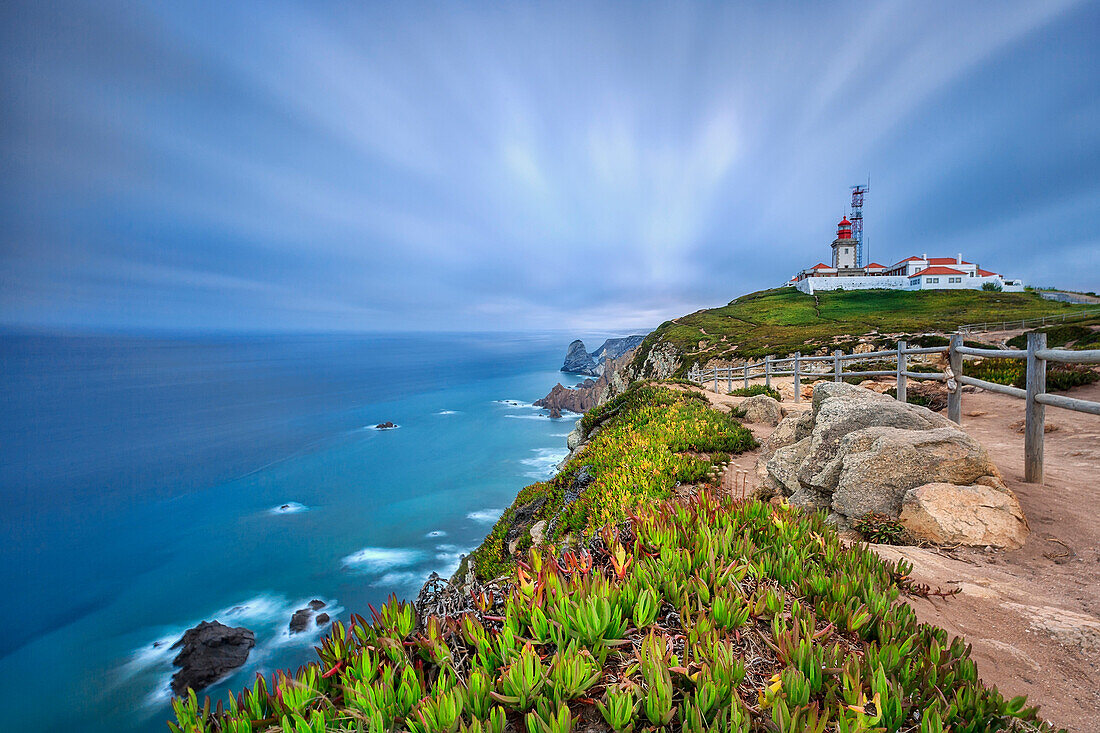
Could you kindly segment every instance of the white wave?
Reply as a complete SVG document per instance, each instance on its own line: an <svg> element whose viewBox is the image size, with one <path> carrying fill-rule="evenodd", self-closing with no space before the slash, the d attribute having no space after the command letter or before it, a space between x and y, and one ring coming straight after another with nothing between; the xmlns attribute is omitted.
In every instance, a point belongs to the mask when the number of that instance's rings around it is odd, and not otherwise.
<svg viewBox="0 0 1100 733"><path fill-rule="evenodd" d="M440 530L432 530L426 534L426 537L431 538L437 538L446 536L447 532Z"/></svg>
<svg viewBox="0 0 1100 733"><path fill-rule="evenodd" d="M568 451L558 448L539 448L532 451L536 454L532 457L523 459L520 462L530 468L525 472L526 476L538 479L547 479L553 477L557 470L558 465L567 457Z"/></svg>
<svg viewBox="0 0 1100 733"><path fill-rule="evenodd" d="M503 509L486 509L470 512L465 516L470 519L480 523L487 524L495 523L503 513Z"/></svg>
<svg viewBox="0 0 1100 733"><path fill-rule="evenodd" d="M450 415L459 414L459 411L453 410L448 410L441 410L434 413L437 415Z"/></svg>
<svg viewBox="0 0 1100 733"><path fill-rule="evenodd" d="M373 586L395 586L403 588L420 588L426 580L428 573L416 571L398 571L396 572L389 572L385 574L372 583Z"/></svg>
<svg viewBox="0 0 1100 733"><path fill-rule="evenodd" d="M568 437L570 433L553 433L549 435L552 437Z"/></svg>
<svg viewBox="0 0 1100 733"><path fill-rule="evenodd" d="M384 432L397 429L402 426L395 424L391 427L379 427L380 423L379 424L364 426L364 430L373 430L379 432Z"/></svg>
<svg viewBox="0 0 1100 733"><path fill-rule="evenodd" d="M504 399L500 400L495 400L494 403L517 409L532 409L541 410L542 408L534 405L533 403L509 399Z"/></svg>
<svg viewBox="0 0 1100 733"><path fill-rule="evenodd" d="M523 415L513 414L504 415L505 418L522 419L545 420L550 419L548 414Z"/></svg>
<svg viewBox="0 0 1100 733"><path fill-rule="evenodd" d="M172 663L179 650L171 648L186 632L203 620L216 620L228 626L242 626L255 632L257 644L242 667L228 672L226 678L243 670L251 673L260 669L274 648L287 644L316 645L318 637L331 625L318 626L314 623L302 633L289 634L289 621L296 610L308 607L310 600L317 598L327 604L317 613L328 613L333 621L345 610L336 601L315 595L291 601L281 595L261 594L238 604L225 607L185 624L166 628L159 632L154 640L133 652L120 671L123 679L129 679L141 672L156 674L156 684L144 699L147 706L162 706L172 697L170 682L177 669Z"/></svg>
<svg viewBox="0 0 1100 733"><path fill-rule="evenodd" d="M269 513L276 514L290 514L308 511L310 508L298 502L291 501L269 509Z"/></svg>
<svg viewBox="0 0 1100 733"><path fill-rule="evenodd" d="M347 567L366 572L382 572L395 568L407 567L415 564L423 559L424 553L418 550L406 548L394 548L366 547L343 558L343 564Z"/></svg>

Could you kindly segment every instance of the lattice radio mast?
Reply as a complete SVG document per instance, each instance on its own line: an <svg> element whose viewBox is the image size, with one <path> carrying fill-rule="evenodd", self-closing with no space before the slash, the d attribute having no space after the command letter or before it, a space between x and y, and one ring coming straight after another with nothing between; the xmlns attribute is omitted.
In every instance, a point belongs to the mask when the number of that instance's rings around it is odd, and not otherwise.
<svg viewBox="0 0 1100 733"><path fill-rule="evenodd" d="M856 242L856 267L862 268L866 265L864 241L862 209L865 195L869 190L869 177L866 185L858 185L852 186L851 211L852 235Z"/></svg>

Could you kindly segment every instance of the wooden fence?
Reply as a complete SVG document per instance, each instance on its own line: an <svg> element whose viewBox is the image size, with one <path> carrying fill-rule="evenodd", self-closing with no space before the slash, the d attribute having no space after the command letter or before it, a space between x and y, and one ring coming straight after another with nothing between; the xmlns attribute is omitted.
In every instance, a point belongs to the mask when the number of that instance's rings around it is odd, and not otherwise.
<svg viewBox="0 0 1100 733"><path fill-rule="evenodd" d="M1100 316L1100 307L1076 311L1056 316L1048 316L1029 319L967 324L959 327L958 332L964 334L969 334L990 331L1003 331L1021 329L1021 330L1088 318Z"/></svg>
<svg viewBox="0 0 1100 733"><path fill-rule="evenodd" d="M961 424L962 386L968 385L1025 400L1025 481L1035 483L1043 482L1043 455L1046 405L1100 416L1100 403L1046 393L1047 361L1068 364L1100 364L1100 350L1047 349L1045 333L1028 333L1026 350L971 348L963 345L962 333L952 335L949 346L909 348L904 340L898 341L896 349L866 353L845 354L838 350L829 356L804 356L800 353L780 359L768 354L761 362L705 370L694 368L689 371L688 379L704 386L713 381L713 391L719 392L719 383L725 381L727 393L733 391L735 382L747 388L751 380L763 378L766 386L771 387L773 378L788 376L793 377L794 401L800 402L802 379L832 379L838 383L846 377L895 377L898 401L907 401L907 382L911 378L946 382L948 393L947 417ZM964 361L966 357L1026 359L1026 389L981 380L964 375ZM908 356L946 353L948 364L944 372L913 372L909 367ZM844 363L863 360L897 360L892 370L844 371Z"/></svg>

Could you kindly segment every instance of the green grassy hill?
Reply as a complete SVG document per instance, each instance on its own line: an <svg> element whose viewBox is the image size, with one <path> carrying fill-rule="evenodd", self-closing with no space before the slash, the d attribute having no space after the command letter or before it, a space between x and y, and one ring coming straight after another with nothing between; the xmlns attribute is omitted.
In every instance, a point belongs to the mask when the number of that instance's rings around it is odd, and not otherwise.
<svg viewBox="0 0 1100 733"><path fill-rule="evenodd" d="M747 294L722 307L699 311L661 324L642 344L635 359L635 374L646 376L645 362L652 349L660 343L671 344L680 355L680 375L695 361L703 363L711 359L734 359L757 358L767 354L787 355L797 351L808 353L824 347L846 349L866 334L950 332L967 323L1059 315L1088 307L1045 300L1035 293L1007 293L970 290L950 291L829 291L810 296L788 287Z"/></svg>

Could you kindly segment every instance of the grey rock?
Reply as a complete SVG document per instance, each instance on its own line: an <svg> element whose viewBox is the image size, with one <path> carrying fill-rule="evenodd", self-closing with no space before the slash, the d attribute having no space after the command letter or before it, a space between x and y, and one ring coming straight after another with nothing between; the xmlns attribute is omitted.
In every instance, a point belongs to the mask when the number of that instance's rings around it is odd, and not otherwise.
<svg viewBox="0 0 1100 733"><path fill-rule="evenodd" d="M312 610L317 611L326 606L325 602L318 599L315 599L310 601L308 605Z"/></svg>
<svg viewBox="0 0 1100 733"><path fill-rule="evenodd" d="M929 483L949 483L959 485L969 485L982 476L998 474L983 446L962 431L952 426L930 430L906 430L890 427L873 427L858 431L845 439L840 450L843 454L843 461L832 503L834 510L853 519L873 511L893 517L899 516L903 497L909 489Z"/></svg>
<svg viewBox="0 0 1100 733"><path fill-rule="evenodd" d="M747 422L777 426L784 416L784 410L778 401L768 395L757 395L745 399L738 406L743 412L743 419Z"/></svg>
<svg viewBox="0 0 1100 733"><path fill-rule="evenodd" d="M172 677L171 688L176 696L184 695L189 688L197 691L201 690L245 663L255 643L255 636L252 631L242 627L229 627L216 621L210 622L204 621L184 634L170 649L181 649L172 664L181 668Z"/></svg>
<svg viewBox="0 0 1100 733"><path fill-rule="evenodd" d="M564 506L569 506L578 499L596 478L589 471L589 466L582 466L575 473L569 485L564 492Z"/></svg>
<svg viewBox="0 0 1100 733"><path fill-rule="evenodd" d="M317 615L315 620L318 627L323 626L327 624L331 620L329 614L325 613L321 613Z"/></svg>
<svg viewBox="0 0 1100 733"><path fill-rule="evenodd" d="M575 340L569 345L565 359L560 371L591 376L599 376L600 372L597 369L597 363L593 357L587 352L583 343L581 340Z"/></svg>
<svg viewBox="0 0 1100 733"><path fill-rule="evenodd" d="M796 443L778 449L766 463L767 473L776 483L784 495L790 495L800 490L802 486L798 479L798 471L808 452L810 445L810 438L805 438Z"/></svg>
<svg viewBox="0 0 1100 733"><path fill-rule="evenodd" d="M957 430L946 418L920 406L901 403L887 396L844 383L819 383L814 390L814 425L811 435L812 442L809 453L800 470L799 477L805 485L822 485L813 479L839 451L841 441L851 433L870 427L886 427L921 431L947 427Z"/></svg>
<svg viewBox="0 0 1100 733"><path fill-rule="evenodd" d="M566 439L567 448L571 452L576 450L584 440L584 435L581 426L581 420L578 420L574 428L568 435Z"/></svg>

